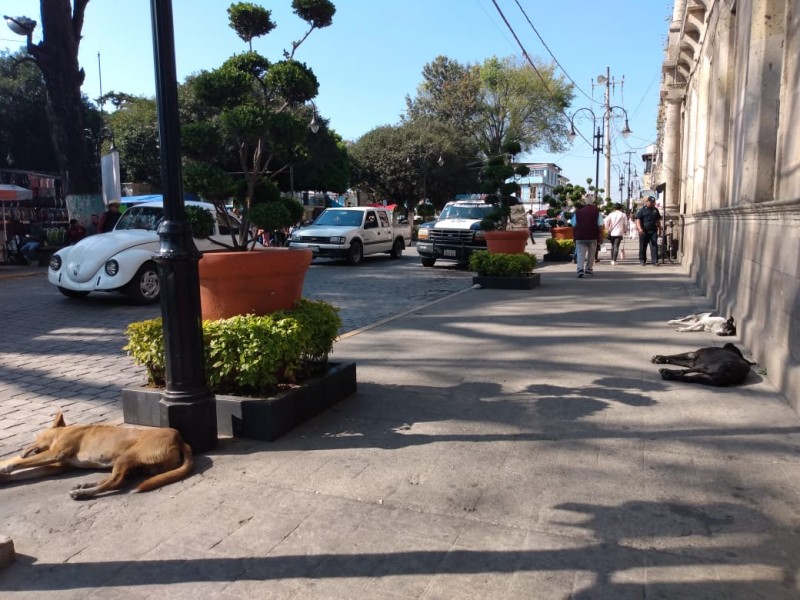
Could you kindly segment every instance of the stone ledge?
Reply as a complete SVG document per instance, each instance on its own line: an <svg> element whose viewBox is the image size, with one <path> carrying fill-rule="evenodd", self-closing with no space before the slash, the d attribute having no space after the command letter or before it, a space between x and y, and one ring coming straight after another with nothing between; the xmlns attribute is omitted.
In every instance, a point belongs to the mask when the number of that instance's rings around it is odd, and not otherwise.
<svg viewBox="0 0 800 600"><path fill-rule="evenodd" d="M15 559L15 551L13 541L10 537L0 535L0 570L12 563Z"/></svg>
<svg viewBox="0 0 800 600"><path fill-rule="evenodd" d="M329 363L324 374L319 377L306 380L295 388L281 392L269 398L256 398L225 395L217 395L215 399L218 434L264 441L273 441L297 426L321 413L328 408L356 391L356 363L345 363ZM148 387L122 389L123 414L125 423L149 426L161 426L161 409L160 402L162 390Z"/></svg>
<svg viewBox="0 0 800 600"><path fill-rule="evenodd" d="M496 289L529 290L539 286L540 282L540 273L532 273L528 275L505 277L473 276L473 285L480 285L481 288Z"/></svg>

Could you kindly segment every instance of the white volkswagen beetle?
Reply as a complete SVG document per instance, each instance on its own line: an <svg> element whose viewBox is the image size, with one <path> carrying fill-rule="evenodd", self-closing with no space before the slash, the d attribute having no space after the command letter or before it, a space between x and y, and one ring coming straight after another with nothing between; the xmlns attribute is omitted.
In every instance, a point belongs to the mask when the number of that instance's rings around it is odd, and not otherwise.
<svg viewBox="0 0 800 600"><path fill-rule="evenodd" d="M152 257L158 251L159 241L157 229L164 216L163 202L157 201L132 206L122 214L113 231L90 236L53 254L48 271L49 282L55 285L61 293L70 298L80 298L96 291L125 293L134 303L144 304L158 301L160 294L160 286L156 262ZM194 205L209 211L214 217L214 230L210 238L193 239L199 251L221 248L213 240L230 245L232 233L238 234L238 221L229 214L230 226L223 215L217 215L214 206L210 203L186 201L186 206Z"/></svg>

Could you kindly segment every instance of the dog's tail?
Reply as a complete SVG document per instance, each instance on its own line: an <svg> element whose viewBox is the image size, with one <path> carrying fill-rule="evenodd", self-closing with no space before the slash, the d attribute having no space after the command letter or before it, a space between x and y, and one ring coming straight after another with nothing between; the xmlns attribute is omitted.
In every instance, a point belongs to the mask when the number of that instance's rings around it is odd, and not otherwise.
<svg viewBox="0 0 800 600"><path fill-rule="evenodd" d="M183 457L183 463L175 469L158 474L143 481L134 490L135 493L146 492L180 480L186 477L192 470L194 465L192 449L189 445L181 440L181 450Z"/></svg>

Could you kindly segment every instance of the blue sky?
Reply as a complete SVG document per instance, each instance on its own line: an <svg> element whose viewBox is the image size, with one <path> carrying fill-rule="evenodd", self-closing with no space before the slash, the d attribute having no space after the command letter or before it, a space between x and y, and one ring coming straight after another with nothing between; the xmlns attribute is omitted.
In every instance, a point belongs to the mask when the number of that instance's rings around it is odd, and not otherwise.
<svg viewBox="0 0 800 600"><path fill-rule="evenodd" d="M312 33L294 57L310 65L319 80L318 111L344 139L354 140L377 126L397 123L405 108L405 96L415 94L423 66L440 54L464 63L480 62L491 56L521 55L521 50L492 0L333 0L337 10L332 26ZM672 7L672 0L559 0L495 0L529 54L550 61L549 49L571 79L579 86L570 113L587 106L602 114L603 89L590 84L609 67L614 80L624 79L624 86L616 88L610 103L626 107L633 133L627 140L613 134L612 165L626 165L630 150L632 163L641 172L640 155L655 139L661 63ZM146 0L91 0L87 8L79 59L87 74L83 90L91 99L100 96L99 71L102 75L102 90L153 96L154 84L150 5ZM173 0L178 79L200 70L214 68L232 54L247 49L227 25L227 0ZM305 24L291 12L291 0L274 0L259 3L271 10L277 28L266 37L254 41L254 49L274 60L305 32ZM578 137L570 150L558 156L534 151L526 158L536 162L554 162L577 184L594 175L595 161L590 144ZM2 14L28 16L40 22L39 0L3 0ZM0 48L18 49L21 39L6 29L0 30ZM591 141L592 125L584 110L575 119L577 129ZM617 170L612 168L611 189L616 198ZM544 44L521 12L517 3L524 9ZM33 41L42 39L39 27ZM601 157L601 182L605 168Z"/></svg>

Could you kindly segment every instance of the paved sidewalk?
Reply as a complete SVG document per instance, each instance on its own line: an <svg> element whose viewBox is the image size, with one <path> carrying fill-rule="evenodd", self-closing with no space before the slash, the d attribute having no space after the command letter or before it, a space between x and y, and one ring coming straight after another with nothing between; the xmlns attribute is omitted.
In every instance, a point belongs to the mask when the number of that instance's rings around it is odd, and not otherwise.
<svg viewBox="0 0 800 600"><path fill-rule="evenodd" d="M359 393L274 443L224 439L216 450L198 458L196 472L185 481L142 495L116 494L80 503L66 494L71 486L97 477L89 473L0 487L0 534L13 538L19 559L0 573L3 597L127 599L148 598L410 598L610 598L798 598L800 555L800 420L755 368L747 385L723 390L663 381L649 359L654 353L675 353L731 341L704 333L676 333L665 324L668 319L711 308L678 266L641 267L630 259L615 267L601 261L592 278L576 279L574 264L542 265L542 285L531 292L469 289L348 336L336 344L332 359L357 361Z"/></svg>

